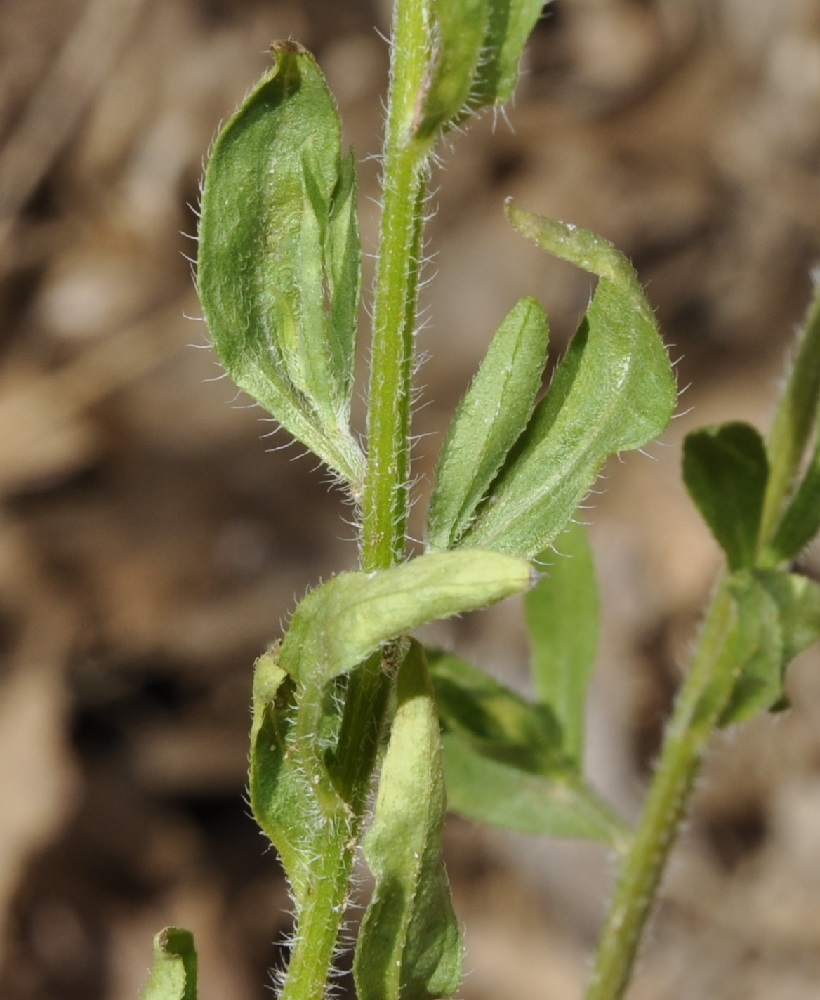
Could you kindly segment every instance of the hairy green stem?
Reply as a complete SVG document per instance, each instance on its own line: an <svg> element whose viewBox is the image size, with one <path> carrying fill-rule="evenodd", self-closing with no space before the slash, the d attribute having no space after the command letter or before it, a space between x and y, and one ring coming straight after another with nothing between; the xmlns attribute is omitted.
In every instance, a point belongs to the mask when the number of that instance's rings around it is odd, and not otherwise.
<svg viewBox="0 0 820 1000"><path fill-rule="evenodd" d="M327 984L341 924L346 909L350 876L355 850L352 823L327 824L323 838L317 846L317 856L309 874L304 898L300 899L298 926L281 1000L319 1000L327 994Z"/></svg>
<svg viewBox="0 0 820 1000"><path fill-rule="evenodd" d="M431 40L429 0L399 0L395 6L391 54L391 75L383 170L383 203L375 294L368 419L368 464L362 499L361 565L367 571L388 568L404 559L408 501L411 397L418 284L430 144L414 138L415 120L429 70ZM324 995L347 901L355 847L360 835L388 701L391 649L371 657L348 678L342 723L333 771L339 792L351 811L344 821L329 823L324 841L317 846L317 870L311 873L310 890L300 902L297 933L282 1000L317 1000Z"/></svg>
<svg viewBox="0 0 820 1000"><path fill-rule="evenodd" d="M411 398L417 299L424 207L427 186L429 143L413 135L430 63L430 18L427 0L400 0L395 9L392 48L391 83L384 157L383 204L375 294L368 422L368 463L362 507L362 564L365 571L386 568L404 559L408 500Z"/></svg>
<svg viewBox="0 0 820 1000"><path fill-rule="evenodd" d="M668 856L710 739L727 704L736 680L737 666L730 640L736 617L734 603L727 589L721 585L711 602L689 673L679 693L665 737L660 757L634 841L621 868L597 953L585 1000L617 1000L622 997L629 982L640 942L654 903Z"/></svg>

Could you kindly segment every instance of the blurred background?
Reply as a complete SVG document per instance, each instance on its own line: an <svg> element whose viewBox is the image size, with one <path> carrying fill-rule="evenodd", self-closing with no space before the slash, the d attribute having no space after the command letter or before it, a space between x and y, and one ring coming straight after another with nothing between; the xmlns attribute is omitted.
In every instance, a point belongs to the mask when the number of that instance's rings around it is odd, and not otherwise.
<svg viewBox="0 0 820 1000"><path fill-rule="evenodd" d="M361 159L364 249L375 250L378 154L387 65L388 0L1 0L0 13L0 996L5 1000L135 1000L147 974L152 933L171 922L191 927L198 938L202 1000L262 1000L289 924L287 890L244 804L252 663L310 583L356 562L346 511L310 460L275 453L263 415L219 376L199 315L190 266L200 174L213 133L265 68L272 39L294 37L315 52L339 101L346 137ZM573 331L590 294L587 278L526 245L503 221L503 199L595 229L634 259L678 366L682 413L660 443L611 465L589 512L604 601L603 642L590 698L589 773L625 817L636 817L669 706L719 560L679 483L680 442L691 427L737 417L765 426L820 254L820 5L807 0L554 0L531 41L519 94L505 116L488 115L450 143L434 176L425 313L416 470L425 492L446 422L498 323L518 295L537 294L549 310L556 354ZM791 711L735 729L716 741L664 886L664 898L631 995L634 1000L810 1000L820 991L820 661L815 650L790 670ZM572 1000L580 995L611 875L609 859L594 845L551 843L484 830L453 819L446 845L456 902L468 938L464 1000ZM434 636L526 691L526 650L515 603L437 630ZM817 552L802 568L817 575Z"/></svg>

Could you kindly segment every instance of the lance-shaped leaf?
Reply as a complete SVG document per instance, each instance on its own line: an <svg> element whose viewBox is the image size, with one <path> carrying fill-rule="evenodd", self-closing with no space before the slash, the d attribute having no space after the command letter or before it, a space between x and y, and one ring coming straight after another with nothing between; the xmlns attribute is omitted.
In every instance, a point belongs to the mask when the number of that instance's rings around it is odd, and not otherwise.
<svg viewBox="0 0 820 1000"><path fill-rule="evenodd" d="M462 944L441 854L443 823L446 809L439 726L422 647L413 641L397 677L397 708L381 773L373 821L364 843L364 855L376 879L373 897L364 917L355 954L354 970L359 1000L431 1000L451 996L459 986L462 966Z"/></svg>
<svg viewBox="0 0 820 1000"><path fill-rule="evenodd" d="M529 703L472 665L452 654L429 651L430 672L444 729L443 741L448 807L466 818L525 833L559 837L570 836L601 840L619 852L629 843L630 829L583 780L578 762L565 755L560 724L547 705Z"/></svg>
<svg viewBox="0 0 820 1000"><path fill-rule="evenodd" d="M816 284L815 291L777 407L767 445L770 470L761 529L761 543L768 545L777 533L787 507L801 478L802 467L813 435L816 449L820 448L820 304L820 284ZM800 549L794 546L807 533L799 531L804 502L810 504L816 491L818 458L815 451L813 482L798 490L799 506L789 514L789 521L778 541L775 557L782 551L788 559ZM807 522L812 522L816 532L816 508L806 510Z"/></svg>
<svg viewBox="0 0 820 1000"><path fill-rule="evenodd" d="M737 422L699 430L686 436L683 454L683 477L689 493L725 554L730 570L753 566L757 558L758 540L768 475L768 463L764 442L754 427L744 423Z"/></svg>
<svg viewBox="0 0 820 1000"><path fill-rule="evenodd" d="M296 608L278 655L278 662L301 686L324 685L334 677L351 670L383 644L412 629L435 620L484 607L526 590L531 584L531 569L526 560L491 552L472 550L423 555L404 564L374 573L354 572L341 574L309 593Z"/></svg>
<svg viewBox="0 0 820 1000"><path fill-rule="evenodd" d="M197 1000L197 958L192 934L183 928L169 927L156 934L153 941L153 957L150 978L143 991L141 1000Z"/></svg>
<svg viewBox="0 0 820 1000"><path fill-rule="evenodd" d="M428 649L427 656L439 713L446 732L463 734L487 756L535 773L558 769L565 770L569 762L563 752L561 731L553 712L546 706L533 704L509 689L478 668L452 653Z"/></svg>
<svg viewBox="0 0 820 1000"><path fill-rule="evenodd" d="M796 655L820 639L820 586L805 577L774 570L735 573L728 582L737 607L739 644L735 654L739 670L730 700L721 717L721 724L725 725L747 719L782 702L784 670Z"/></svg>
<svg viewBox="0 0 820 1000"><path fill-rule="evenodd" d="M599 604L593 559L585 528L576 522L559 536L556 545L557 552L544 552L537 561L548 564L547 572L525 596L525 613L530 644L532 669L537 700L553 713L561 732L561 746L566 757L580 766L583 755L587 690L598 647Z"/></svg>
<svg viewBox="0 0 820 1000"><path fill-rule="evenodd" d="M363 477L363 456L348 427L360 282L360 252L356 213L355 164L351 157L341 158L340 125L335 102L313 57L295 43L283 42L273 45L273 66L218 135L205 175L202 197L197 277L200 299L216 352L232 379L266 408L288 430L357 489Z"/></svg>
<svg viewBox="0 0 820 1000"><path fill-rule="evenodd" d="M655 319L631 265L609 242L575 227L526 213L510 205L507 214L519 231L545 249L600 276L589 310L555 374L546 397L539 403L528 426L492 486L491 492L463 537L462 544L532 557L547 547L563 529L596 478L605 459L616 452L639 447L660 434L672 416L676 400L676 387L669 360L657 331Z"/></svg>
<svg viewBox="0 0 820 1000"><path fill-rule="evenodd" d="M783 515L768 550L768 558L771 563L776 564L795 558L815 537L820 529L820 439L818 439L811 463Z"/></svg>
<svg viewBox="0 0 820 1000"><path fill-rule="evenodd" d="M621 854L628 848L631 835L629 828L574 770L566 769L534 773L499 760L461 733L448 733L443 736L446 785L450 810L472 820L524 833L548 837L565 837L599 840Z"/></svg>
<svg viewBox="0 0 820 1000"><path fill-rule="evenodd" d="M435 29L433 65L416 134L422 138L433 135L436 130L457 123L483 107L502 104L512 96L519 76L519 66L525 44L543 9L543 0L433 0L431 8Z"/></svg>
<svg viewBox="0 0 820 1000"><path fill-rule="evenodd" d="M478 372L455 412L438 463L435 484L428 513L427 540L429 549L448 549L457 544L511 448L524 429L532 413L546 360L548 329L545 312L535 299L527 298L518 302L499 327Z"/></svg>

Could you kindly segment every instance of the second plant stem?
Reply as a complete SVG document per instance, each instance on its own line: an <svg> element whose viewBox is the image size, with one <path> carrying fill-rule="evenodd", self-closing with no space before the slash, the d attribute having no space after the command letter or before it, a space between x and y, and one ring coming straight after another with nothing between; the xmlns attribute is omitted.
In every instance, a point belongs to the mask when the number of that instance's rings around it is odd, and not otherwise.
<svg viewBox="0 0 820 1000"><path fill-rule="evenodd" d="M630 850L622 865L596 956L586 1000L619 1000L629 983L638 949L657 894L668 856L710 740L730 698L736 679L736 657L732 648L736 619L735 604L727 587L722 583L715 594L703 626L690 671L679 693L641 819Z"/></svg>

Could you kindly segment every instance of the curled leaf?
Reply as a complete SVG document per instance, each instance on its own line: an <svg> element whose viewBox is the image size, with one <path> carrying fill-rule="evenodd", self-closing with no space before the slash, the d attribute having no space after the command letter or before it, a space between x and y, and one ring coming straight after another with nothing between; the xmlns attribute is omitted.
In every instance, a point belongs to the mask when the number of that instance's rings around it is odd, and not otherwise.
<svg viewBox="0 0 820 1000"><path fill-rule="evenodd" d="M512 96L518 81L521 58L526 42L543 11L545 4L540 0L491 0L488 31L471 94L471 106L475 108L492 104L501 105Z"/></svg>
<svg viewBox="0 0 820 1000"><path fill-rule="evenodd" d="M421 138L431 135L439 128L453 122L467 105L474 82L474 75L480 60L489 18L490 0L433 0L432 9L436 31L433 54L434 66L425 96L423 117L415 133Z"/></svg>
<svg viewBox="0 0 820 1000"><path fill-rule="evenodd" d="M149 980L144 989L141 1000L197 1000L197 958L192 934L188 930L174 927L167 927L155 935L153 942L153 961Z"/></svg>
<svg viewBox="0 0 820 1000"><path fill-rule="evenodd" d="M295 683L277 661L276 650L271 650L257 660L254 673L249 786L250 804L257 823L279 853L296 901L301 904L309 890L318 845L327 828L329 812L337 822L344 822L346 814L333 787L330 774L322 758L322 749L335 745L340 720L338 708L328 691L324 691L326 711L316 716L315 710L316 688L309 689L305 706Z"/></svg>
<svg viewBox="0 0 820 1000"><path fill-rule="evenodd" d="M443 825L446 807L439 726L422 647L413 641L397 675L397 708L382 769L373 821L364 843L364 855L376 879L373 897L364 917L355 954L354 971L360 1000L431 1000L451 996L459 986L462 964L461 938L441 854Z"/></svg>
<svg viewBox="0 0 820 1000"><path fill-rule="evenodd" d="M677 392L669 360L659 336L654 317L631 265L610 243L582 229L529 214L509 204L507 212L516 229L543 248L600 276L590 307L544 397L499 474L477 516L463 536L462 544L533 557L557 537L593 484L606 458L622 450L639 447L662 432L674 411Z"/></svg>
<svg viewBox="0 0 820 1000"><path fill-rule="evenodd" d="M363 477L364 459L349 427L361 263L356 208L355 162L341 157L340 123L335 102L313 57L294 42L273 45L273 66L218 135L206 171L202 196L197 276L198 291L215 350L234 382L256 399L287 429L358 490Z"/></svg>
<svg viewBox="0 0 820 1000"><path fill-rule="evenodd" d="M341 574L309 593L297 607L279 652L278 663L301 685L324 685L334 677L351 670L383 644L412 629L432 621L484 607L526 590L531 584L531 569L526 560L491 552L472 550L423 555L404 564L374 573L354 572Z"/></svg>

